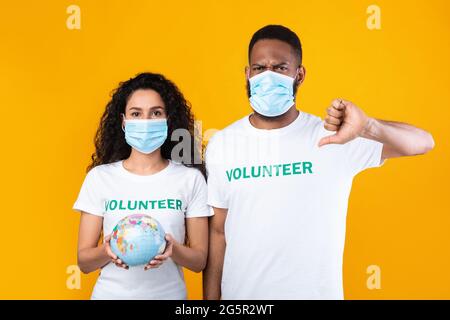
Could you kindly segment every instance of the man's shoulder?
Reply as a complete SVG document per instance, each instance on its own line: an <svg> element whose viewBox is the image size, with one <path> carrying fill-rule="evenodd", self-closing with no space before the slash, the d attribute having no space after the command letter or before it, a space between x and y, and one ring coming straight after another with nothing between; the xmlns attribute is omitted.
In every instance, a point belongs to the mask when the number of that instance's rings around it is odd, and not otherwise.
<svg viewBox="0 0 450 320"><path fill-rule="evenodd" d="M249 120L248 119L249 115L246 115L246 116L236 121L235 121L224 128L215 132L213 136L209 139L208 144L209 145L214 144L219 142L217 141L221 141L227 137L230 137L240 133L245 130Z"/></svg>
<svg viewBox="0 0 450 320"><path fill-rule="evenodd" d="M318 116L305 112L301 111L301 115L304 119L303 118L304 125L312 127L316 127L321 125L323 122L323 120Z"/></svg>
<svg viewBox="0 0 450 320"><path fill-rule="evenodd" d="M250 124L249 121L249 115L248 115L230 124L223 129L218 131L210 138L208 142L208 146L222 143L228 139L235 139L241 135L245 135L248 132ZM305 129L309 131L315 132L320 134L323 128L323 120L318 116L302 111L300 111L299 117L299 121L295 124L296 128L303 130Z"/></svg>
<svg viewBox="0 0 450 320"><path fill-rule="evenodd" d="M249 124L249 115L246 115L240 119L230 124L223 129L218 131L219 132L223 135L223 134L227 134L233 132L239 131L245 129Z"/></svg>

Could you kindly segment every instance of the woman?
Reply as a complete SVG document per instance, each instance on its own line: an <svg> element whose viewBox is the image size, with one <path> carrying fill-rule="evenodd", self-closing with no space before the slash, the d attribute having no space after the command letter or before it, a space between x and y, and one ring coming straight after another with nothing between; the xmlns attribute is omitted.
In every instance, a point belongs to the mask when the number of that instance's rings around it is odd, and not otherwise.
<svg viewBox="0 0 450 320"><path fill-rule="evenodd" d="M113 94L102 117L95 139L96 150L92 157L92 163L73 208L81 212L78 246L78 263L81 270L86 273L102 269L92 294L92 299L186 299L186 290L181 266L197 272L201 272L206 263L208 243L208 232L207 221L210 211L206 204L207 193L202 164L194 164L194 159L201 159L195 155L194 130L194 121L189 105L177 87L163 76L158 74L144 73L120 84ZM110 250L110 235L117 222L126 216L137 213L148 214L160 222L166 233L167 244L164 253L157 256L145 266L129 267ZM176 153L186 161L182 164L172 160L172 149L178 143L171 141L172 132L178 129L190 133L191 141L188 145L189 154ZM98 244L102 231L105 236L102 244Z"/></svg>

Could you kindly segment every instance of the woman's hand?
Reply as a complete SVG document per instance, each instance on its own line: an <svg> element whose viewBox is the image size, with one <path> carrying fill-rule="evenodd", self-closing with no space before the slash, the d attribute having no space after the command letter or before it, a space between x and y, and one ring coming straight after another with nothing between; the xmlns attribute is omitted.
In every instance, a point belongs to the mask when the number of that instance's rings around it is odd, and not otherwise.
<svg viewBox="0 0 450 320"><path fill-rule="evenodd" d="M144 270L152 269L157 268L166 260L170 257L172 256L173 251L173 247L176 242L174 238L169 234L166 234L165 238L167 242L165 250L163 254L155 256L146 266L145 264Z"/></svg>
<svg viewBox="0 0 450 320"><path fill-rule="evenodd" d="M116 254L113 253L111 249L110 244L111 235L107 235L109 236L105 237L104 248L106 254L111 258L111 262L115 264L116 266L124 269L127 270L129 269L129 266L124 263L123 262L122 260L118 258Z"/></svg>

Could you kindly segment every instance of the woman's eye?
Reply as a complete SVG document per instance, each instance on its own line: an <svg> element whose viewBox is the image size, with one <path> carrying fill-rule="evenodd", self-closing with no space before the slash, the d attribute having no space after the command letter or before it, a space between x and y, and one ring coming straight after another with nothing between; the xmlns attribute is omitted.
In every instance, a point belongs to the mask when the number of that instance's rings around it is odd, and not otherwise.
<svg viewBox="0 0 450 320"><path fill-rule="evenodd" d="M153 112L154 116L159 116L163 114L159 111L155 111Z"/></svg>
<svg viewBox="0 0 450 320"><path fill-rule="evenodd" d="M139 115L139 113L137 112L133 112L131 115L134 117L138 117Z"/></svg>

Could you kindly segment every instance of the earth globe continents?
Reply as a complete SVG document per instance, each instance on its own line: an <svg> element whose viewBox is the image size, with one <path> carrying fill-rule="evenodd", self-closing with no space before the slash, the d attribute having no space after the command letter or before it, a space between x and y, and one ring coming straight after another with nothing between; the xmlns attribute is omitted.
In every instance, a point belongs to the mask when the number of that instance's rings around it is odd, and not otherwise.
<svg viewBox="0 0 450 320"><path fill-rule="evenodd" d="M110 245L113 252L126 264L130 266L135 266L148 264L155 256L164 252L166 246L165 233L160 223L155 219L148 215L142 214L134 214L121 219L114 228L111 236Z"/></svg>

